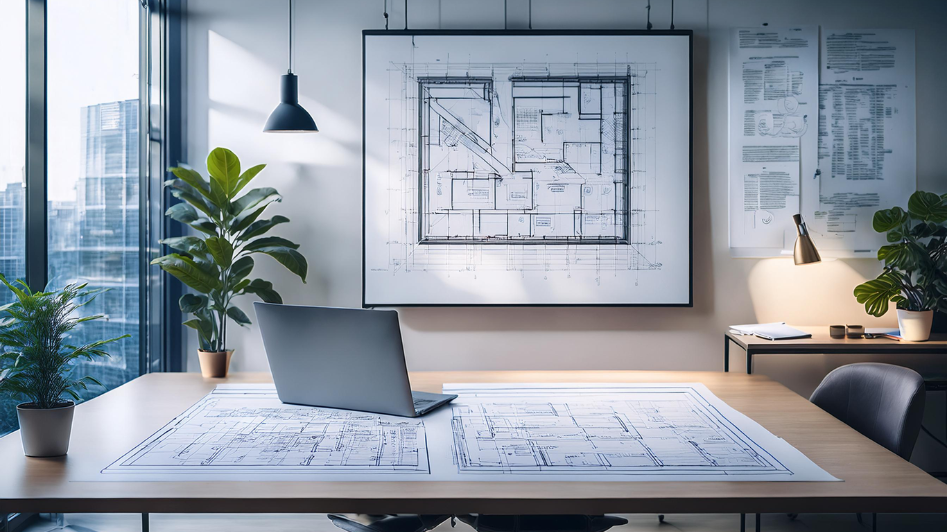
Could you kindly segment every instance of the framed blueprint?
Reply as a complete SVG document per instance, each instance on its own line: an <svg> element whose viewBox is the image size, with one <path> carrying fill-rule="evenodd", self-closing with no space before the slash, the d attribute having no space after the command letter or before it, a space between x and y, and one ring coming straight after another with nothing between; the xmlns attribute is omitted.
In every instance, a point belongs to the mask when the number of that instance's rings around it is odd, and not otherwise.
<svg viewBox="0 0 947 532"><path fill-rule="evenodd" d="M363 306L464 305L617 305L692 306L692 33L688 31L367 31L363 32L363 217Z"/></svg>

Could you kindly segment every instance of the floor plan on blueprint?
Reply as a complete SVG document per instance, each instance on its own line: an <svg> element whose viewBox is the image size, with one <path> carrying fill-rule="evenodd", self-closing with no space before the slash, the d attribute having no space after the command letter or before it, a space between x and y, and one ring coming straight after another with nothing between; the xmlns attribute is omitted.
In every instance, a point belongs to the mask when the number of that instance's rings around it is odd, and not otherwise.
<svg viewBox="0 0 947 532"><path fill-rule="evenodd" d="M701 384L545 384L446 384L443 391L459 395L454 402L418 419L282 404L271 385L222 385L106 468L92 480L125 480L468 481L600 481L719 480L817 481L834 479L790 445L728 406Z"/></svg>
<svg viewBox="0 0 947 532"><path fill-rule="evenodd" d="M690 148L689 35L399 35L365 35L365 304L687 304L689 300Z"/></svg>
<svg viewBox="0 0 947 532"><path fill-rule="evenodd" d="M159 474L245 474L291 478L298 475L322 475L363 473L378 475L429 472L424 423L420 420L350 411L316 408L280 403L272 386L239 385L219 387L159 431L105 469L102 473Z"/></svg>

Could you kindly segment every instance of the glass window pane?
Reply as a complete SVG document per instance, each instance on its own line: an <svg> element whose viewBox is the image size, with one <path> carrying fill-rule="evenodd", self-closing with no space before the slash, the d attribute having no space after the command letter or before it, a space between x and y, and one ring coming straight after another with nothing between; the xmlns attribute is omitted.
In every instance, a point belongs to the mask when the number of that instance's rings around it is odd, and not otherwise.
<svg viewBox="0 0 947 532"><path fill-rule="evenodd" d="M25 182L26 98L25 1L2 1L0 5L0 78L0 154L0 272L9 279L25 279ZM0 396L0 435L16 429L15 401ZM10 302L13 297L7 289L0 289L0 305Z"/></svg>
<svg viewBox="0 0 947 532"><path fill-rule="evenodd" d="M90 287L109 289L81 311L86 314L104 314L108 319L83 323L74 332L74 345L128 334L132 336L108 346L111 358L82 364L81 373L94 376L111 389L139 375L139 70L139 2L130 0L47 0L47 85L49 286L57 289L73 281L88 282ZM91 387L88 396L99 394L103 389Z"/></svg>

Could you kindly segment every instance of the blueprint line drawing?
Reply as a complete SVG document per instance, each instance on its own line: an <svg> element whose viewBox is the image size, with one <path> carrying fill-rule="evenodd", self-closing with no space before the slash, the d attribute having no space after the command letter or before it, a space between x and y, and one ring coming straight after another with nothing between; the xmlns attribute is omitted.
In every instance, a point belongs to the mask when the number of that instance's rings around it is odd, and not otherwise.
<svg viewBox="0 0 947 532"><path fill-rule="evenodd" d="M368 413L284 404L279 401L273 387L219 387L101 472L106 474L117 473L223 473L286 474L353 473L391 474L430 472L423 421Z"/></svg>
<svg viewBox="0 0 947 532"><path fill-rule="evenodd" d="M419 77L420 149L419 180L422 193L419 243L567 243L584 244L628 242L628 159L627 120L632 82L630 65L626 76L578 76L566 77L513 75L504 80L458 76ZM494 85L508 86L498 92ZM516 66L504 65L512 71Z"/></svg>
<svg viewBox="0 0 947 532"><path fill-rule="evenodd" d="M689 36L654 36L367 35L365 43L365 118L364 301L367 306L387 304L690 304L690 89Z"/></svg>
<svg viewBox="0 0 947 532"><path fill-rule="evenodd" d="M452 404L451 424L455 467L460 474L541 475L685 475L695 477L745 477L765 476L767 480L793 477L794 471L735 424L706 397L713 397L707 389L697 384L674 384L670 385L613 385L609 386L555 385L538 386L518 385L454 385L444 390L460 395Z"/></svg>

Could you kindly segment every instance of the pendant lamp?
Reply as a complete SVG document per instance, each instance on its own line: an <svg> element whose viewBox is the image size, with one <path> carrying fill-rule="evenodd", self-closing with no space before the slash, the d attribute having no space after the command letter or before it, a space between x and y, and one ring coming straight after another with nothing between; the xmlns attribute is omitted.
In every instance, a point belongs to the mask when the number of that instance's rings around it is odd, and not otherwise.
<svg viewBox="0 0 947 532"><path fill-rule="evenodd" d="M289 68L287 73L281 76L281 83L280 102L269 117L264 127L263 132L317 132L318 128L310 115L298 102L298 77L293 73L294 59L294 35L295 1L289 0Z"/></svg>

